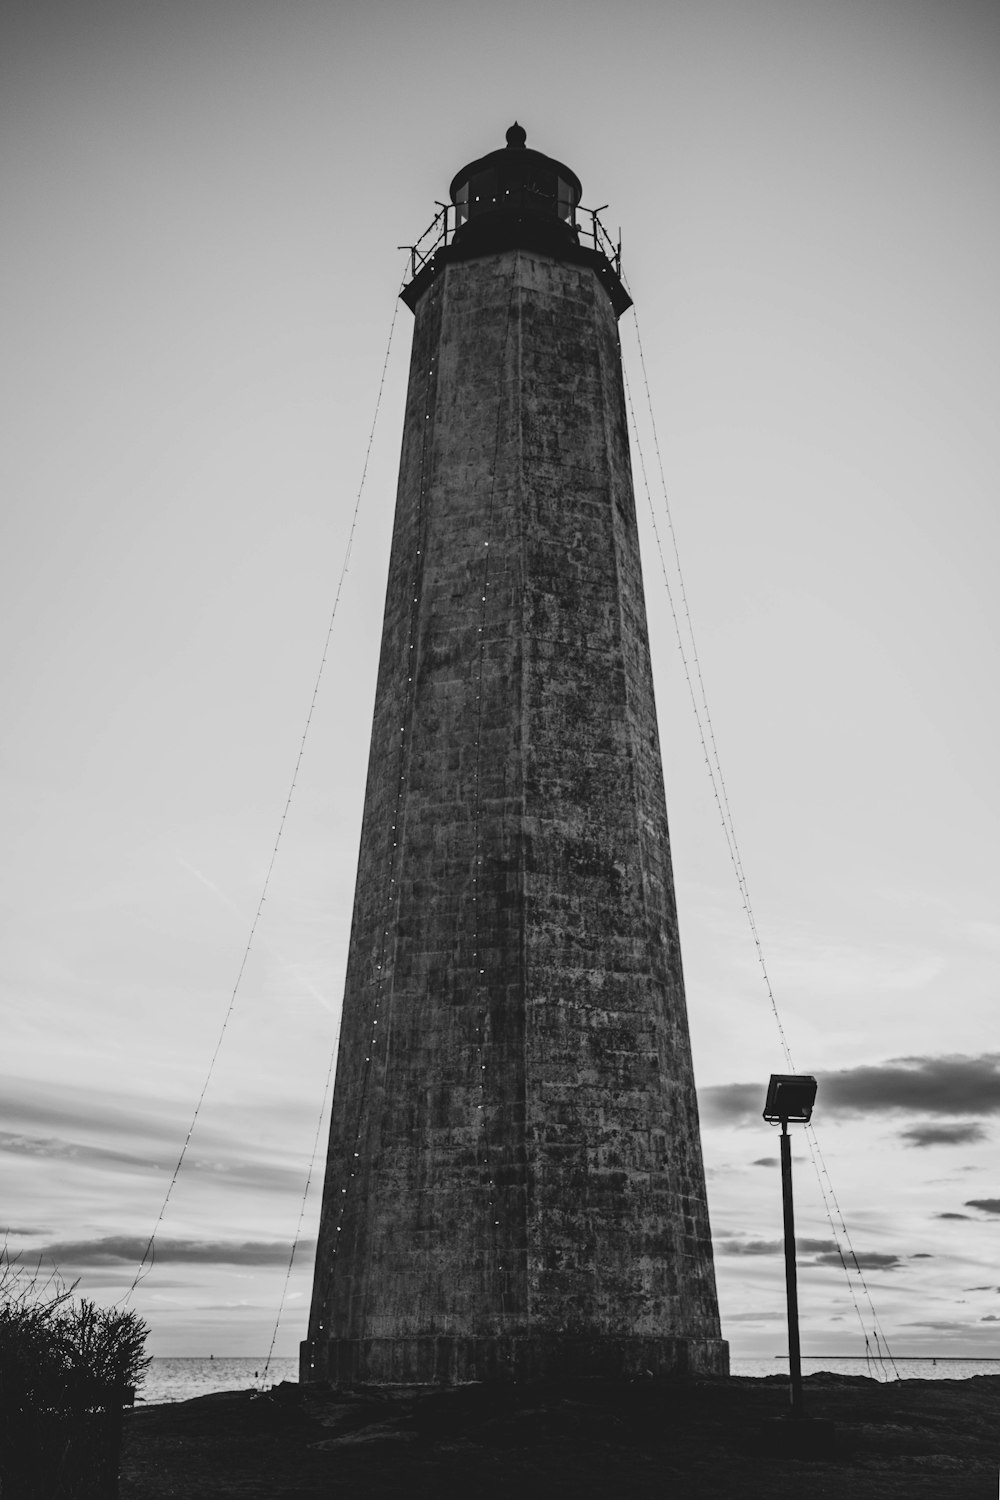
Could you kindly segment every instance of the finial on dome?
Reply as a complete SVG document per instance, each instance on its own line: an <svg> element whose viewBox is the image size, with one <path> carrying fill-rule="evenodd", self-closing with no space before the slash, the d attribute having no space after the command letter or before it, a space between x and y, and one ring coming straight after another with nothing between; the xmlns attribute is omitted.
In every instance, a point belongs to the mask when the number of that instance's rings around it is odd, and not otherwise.
<svg viewBox="0 0 1000 1500"><path fill-rule="evenodd" d="M508 148L513 149L524 149L526 141L526 131L515 121L513 125L506 131L506 139Z"/></svg>

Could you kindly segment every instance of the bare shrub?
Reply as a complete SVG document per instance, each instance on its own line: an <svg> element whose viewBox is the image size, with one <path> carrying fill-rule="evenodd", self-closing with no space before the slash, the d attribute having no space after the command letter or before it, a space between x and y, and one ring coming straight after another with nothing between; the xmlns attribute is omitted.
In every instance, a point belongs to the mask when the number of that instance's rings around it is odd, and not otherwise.
<svg viewBox="0 0 1000 1500"><path fill-rule="evenodd" d="M86 1299L74 1298L75 1286L67 1287L57 1275L27 1268L0 1250L0 1475L3 1497L112 1495L116 1493L122 1405L130 1403L150 1361L143 1351L149 1328L135 1312L101 1307Z"/></svg>

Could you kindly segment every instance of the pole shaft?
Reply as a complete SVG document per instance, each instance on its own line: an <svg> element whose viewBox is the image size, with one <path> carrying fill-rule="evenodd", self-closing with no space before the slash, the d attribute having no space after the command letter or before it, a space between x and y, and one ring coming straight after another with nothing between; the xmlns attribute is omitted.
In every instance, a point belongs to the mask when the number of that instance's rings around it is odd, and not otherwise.
<svg viewBox="0 0 1000 1500"><path fill-rule="evenodd" d="M782 1121L781 1158L786 1291L791 1405L793 1417L801 1417L803 1407L797 1295L797 1287L790 1137L787 1132L787 1122Z"/></svg>

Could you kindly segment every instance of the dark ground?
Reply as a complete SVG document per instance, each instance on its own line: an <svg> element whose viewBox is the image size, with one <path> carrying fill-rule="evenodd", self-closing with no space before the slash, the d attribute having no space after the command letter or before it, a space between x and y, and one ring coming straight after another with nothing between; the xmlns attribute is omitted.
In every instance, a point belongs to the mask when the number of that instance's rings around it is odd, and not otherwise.
<svg viewBox="0 0 1000 1500"><path fill-rule="evenodd" d="M869 1500L904 1496L916 1500L997 1500L1000 1463L1000 1376L889 1383L825 1374L805 1378L805 1403L814 1445L828 1451L796 1454L788 1449L787 1383L778 1376L707 1381L677 1387L657 1381L464 1388L438 1392L333 1391L321 1386L281 1385L264 1394L240 1392L139 1409L127 1417L120 1500L160 1500L171 1495L192 1500L446 1500L522 1500L599 1497L608 1500Z"/></svg>

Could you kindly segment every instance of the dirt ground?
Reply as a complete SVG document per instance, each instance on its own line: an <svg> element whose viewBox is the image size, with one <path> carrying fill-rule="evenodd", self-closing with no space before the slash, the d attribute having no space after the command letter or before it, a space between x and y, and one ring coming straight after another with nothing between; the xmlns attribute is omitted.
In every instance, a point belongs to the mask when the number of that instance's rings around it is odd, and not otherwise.
<svg viewBox="0 0 1000 1500"><path fill-rule="evenodd" d="M127 1418L120 1500L237 1500L447 1500L460 1496L473 1500L597 1500L876 1500L997 1500L1000 1469L1000 1375L961 1380L881 1382L827 1374L805 1378L805 1422L797 1427L788 1420L788 1385L781 1377L720 1379L681 1386L657 1381L484 1387L428 1392L279 1385L267 1393L239 1392L138 1409Z"/></svg>

